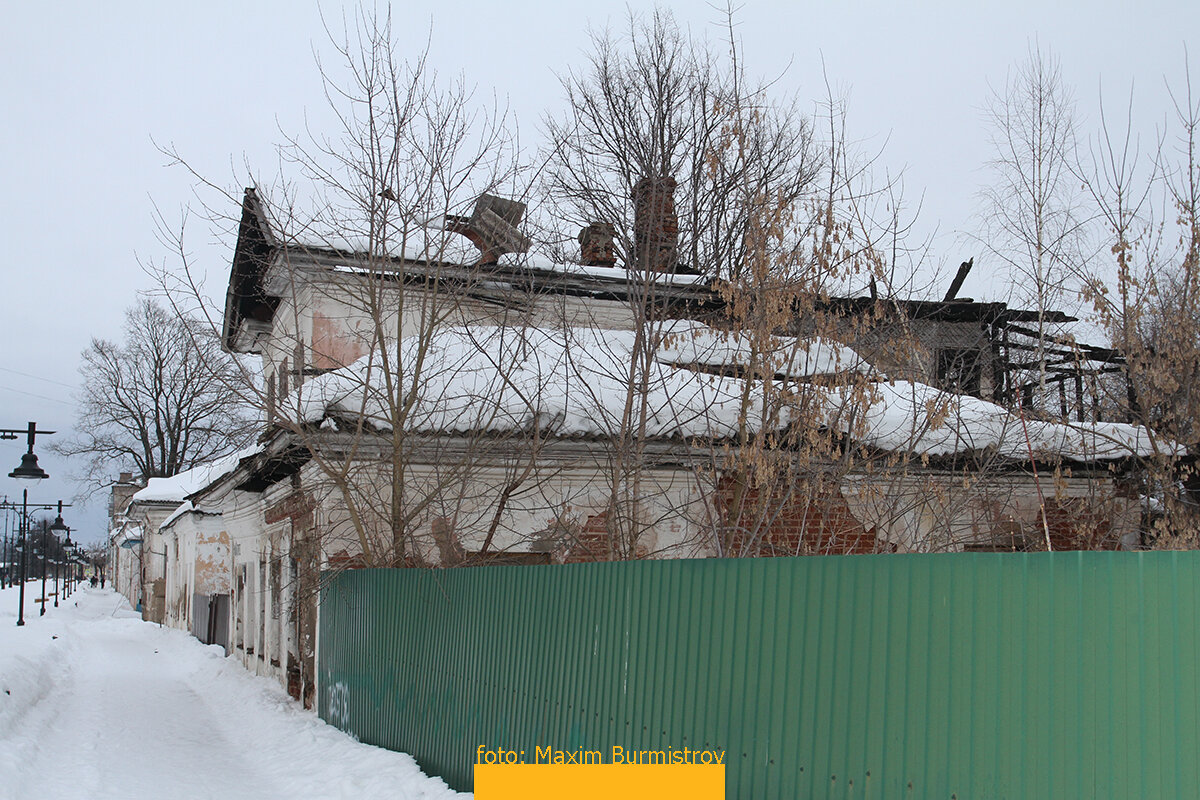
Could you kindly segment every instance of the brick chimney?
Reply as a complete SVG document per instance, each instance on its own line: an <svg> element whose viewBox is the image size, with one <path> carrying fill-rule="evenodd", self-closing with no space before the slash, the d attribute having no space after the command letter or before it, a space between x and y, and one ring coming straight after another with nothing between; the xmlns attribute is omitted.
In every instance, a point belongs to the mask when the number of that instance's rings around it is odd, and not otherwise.
<svg viewBox="0 0 1200 800"><path fill-rule="evenodd" d="M615 228L611 223L594 222L586 227L582 228L578 236L581 247L581 263L588 266L600 266L611 267L616 265L616 258L613 240L616 234Z"/></svg>
<svg viewBox="0 0 1200 800"><path fill-rule="evenodd" d="M671 176L642 178L633 186L635 263L638 269L662 273L673 272L677 263L678 223L674 202L674 192L678 183Z"/></svg>
<svg viewBox="0 0 1200 800"><path fill-rule="evenodd" d="M122 514L129 503L133 495L141 488L140 484L134 482L132 472L121 472L117 482L111 485L109 504L110 525L115 524L116 518Z"/></svg>
<svg viewBox="0 0 1200 800"><path fill-rule="evenodd" d="M524 203L483 193L477 199L471 216L445 215L444 229L463 235L479 249L481 254L480 264L493 264L505 253L523 253L528 251L531 242L518 228L526 209Z"/></svg>

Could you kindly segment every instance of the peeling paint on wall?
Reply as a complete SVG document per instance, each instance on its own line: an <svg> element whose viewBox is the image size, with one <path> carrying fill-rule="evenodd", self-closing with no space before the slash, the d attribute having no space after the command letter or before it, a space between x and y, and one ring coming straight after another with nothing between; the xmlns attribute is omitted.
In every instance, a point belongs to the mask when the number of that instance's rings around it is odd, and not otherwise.
<svg viewBox="0 0 1200 800"><path fill-rule="evenodd" d="M332 318L318 310L314 309L312 313L312 365L319 369L337 368L354 362L366 352L361 336L353 330L348 330L344 320Z"/></svg>
<svg viewBox="0 0 1200 800"><path fill-rule="evenodd" d="M225 531L209 535L198 532L196 537L195 584L195 593L208 595L229 593L231 589L230 571L231 559L230 539Z"/></svg>

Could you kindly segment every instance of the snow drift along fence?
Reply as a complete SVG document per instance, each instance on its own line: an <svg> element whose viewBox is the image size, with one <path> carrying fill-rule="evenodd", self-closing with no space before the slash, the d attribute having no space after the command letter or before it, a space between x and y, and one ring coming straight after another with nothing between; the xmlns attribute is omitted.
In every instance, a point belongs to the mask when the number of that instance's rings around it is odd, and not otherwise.
<svg viewBox="0 0 1200 800"><path fill-rule="evenodd" d="M460 789L470 788L477 746L523 750L530 761L536 745L566 750L709 748L725 749L729 798L1177 797L1193 794L1200 778L1200 552L911 555L669 561L440 570L360 570L334 576L321 594L318 713L363 741L412 753L424 769Z"/></svg>

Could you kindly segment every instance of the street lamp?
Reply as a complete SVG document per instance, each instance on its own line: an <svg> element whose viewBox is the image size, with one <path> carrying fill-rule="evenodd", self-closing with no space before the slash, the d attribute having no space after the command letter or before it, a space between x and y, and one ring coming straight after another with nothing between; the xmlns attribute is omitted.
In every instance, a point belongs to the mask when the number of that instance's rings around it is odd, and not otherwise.
<svg viewBox="0 0 1200 800"><path fill-rule="evenodd" d="M63 555L60 561L62 569L63 591L63 599L69 599L72 589L72 571L75 555L75 543L70 541L70 530L68 527L68 534L67 539L64 543ZM70 546L67 546L67 542L70 542Z"/></svg>
<svg viewBox="0 0 1200 800"><path fill-rule="evenodd" d="M22 456L20 465L9 473L9 477L36 482L48 478L48 474L39 467L37 457L33 450L36 433L36 423L29 422L26 430L28 447L27 452ZM0 438L13 439L17 438L21 431L5 429ZM54 434L54 431L42 431L44 435Z"/></svg>
<svg viewBox="0 0 1200 800"><path fill-rule="evenodd" d="M82 553L77 541L72 548L72 557L70 561L70 576L69 580L70 590L72 594L77 587L81 579L80 572L80 567L82 560Z"/></svg>
<svg viewBox="0 0 1200 800"><path fill-rule="evenodd" d="M14 550L11 538L11 516L5 508L4 537L0 561L3 565L3 572L0 576L0 589L9 588L12 584ZM7 502L7 495L3 498Z"/></svg>
<svg viewBox="0 0 1200 800"><path fill-rule="evenodd" d="M57 537L61 531L66 533L66 541L65 546L70 544L69 529L65 524L62 517L62 501L58 502L58 513L56 519L49 527L50 531L54 532L55 537L53 541L56 545L59 544ZM54 606L58 608L59 580L59 561L61 561L62 554L60 551L55 563L56 567L55 574L55 597ZM43 593L40 614L44 616L46 607L45 586L45 565L43 565ZM45 542L43 544L45 550Z"/></svg>
<svg viewBox="0 0 1200 800"><path fill-rule="evenodd" d="M70 578L69 571L71 564L71 558L74 554L75 544L70 537L70 529L68 526L66 536L60 551L59 566L64 573L63 578L64 588L70 585ZM58 594L56 594L55 607L58 607Z"/></svg>
<svg viewBox="0 0 1200 800"><path fill-rule="evenodd" d="M9 473L9 477L29 482L36 482L50 477L38 464L37 457L33 451L37 431L35 422L29 422L26 430L28 449L22 456L20 465ZM24 626L24 599L27 563L28 538L28 490L23 488L22 514L18 542L21 546L21 561L19 599L19 608L17 626ZM0 429L0 439L16 439L22 431L11 429ZM45 435L53 434L55 431L41 431ZM44 614L44 602L41 608Z"/></svg>

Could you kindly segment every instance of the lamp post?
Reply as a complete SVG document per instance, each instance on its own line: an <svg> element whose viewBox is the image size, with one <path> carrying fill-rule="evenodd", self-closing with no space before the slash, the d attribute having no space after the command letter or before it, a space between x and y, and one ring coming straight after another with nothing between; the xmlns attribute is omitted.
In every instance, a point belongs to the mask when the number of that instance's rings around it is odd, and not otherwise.
<svg viewBox="0 0 1200 800"><path fill-rule="evenodd" d="M20 465L9 474L10 477L22 480L36 482L49 477L47 473L39 467L36 456L33 451L37 431L35 422L29 422L26 431L28 449L22 456ZM18 542L21 546L21 559L18 620L17 626L25 625L23 616L28 544L28 490L23 488L22 514L19 526L24 535L18 535ZM0 429L0 439L16 439L22 431L10 429ZM55 431L41 431L45 435L53 434Z"/></svg>
<svg viewBox="0 0 1200 800"><path fill-rule="evenodd" d="M70 537L70 528L68 527L65 539L60 552L60 563L64 572L64 585L69 588L70 580L69 572L71 565L70 557L73 555L75 544ZM58 607L58 599L56 595L55 607Z"/></svg>
<svg viewBox="0 0 1200 800"><path fill-rule="evenodd" d="M47 572L49 552L49 534L46 522L42 520L39 527L39 543L38 547L41 555L41 599L39 611L39 616L43 616L46 612L47 597L46 592Z"/></svg>
<svg viewBox="0 0 1200 800"><path fill-rule="evenodd" d="M55 533L54 543L58 544L58 535L61 531L66 533L66 542L61 546L65 547L71 545L69 533L69 528L65 524L62 517L62 501L58 502L58 513L55 521L51 524L49 529ZM55 597L54 606L58 608L59 580L59 563L62 555L60 551L55 563ZM43 600L40 613L44 614L46 605L44 589L45 575L45 570L43 567ZM45 549L45 541L43 545Z"/></svg>
<svg viewBox="0 0 1200 800"><path fill-rule="evenodd" d="M68 599L71 596L73 584L73 571L76 548L75 543L71 543L71 547L66 549L63 559L64 599ZM69 530L68 528L68 542L69 540Z"/></svg>
<svg viewBox="0 0 1200 800"><path fill-rule="evenodd" d="M68 583L72 594L74 590L79 582L79 566L81 559L80 549L77 542L72 549L72 557L70 561L70 575Z"/></svg>
<svg viewBox="0 0 1200 800"><path fill-rule="evenodd" d="M12 560L13 556L10 541L10 516L6 509L5 518L5 523L3 545L3 554L0 558L3 564L3 574L0 574L0 589L6 588L12 585Z"/></svg>

